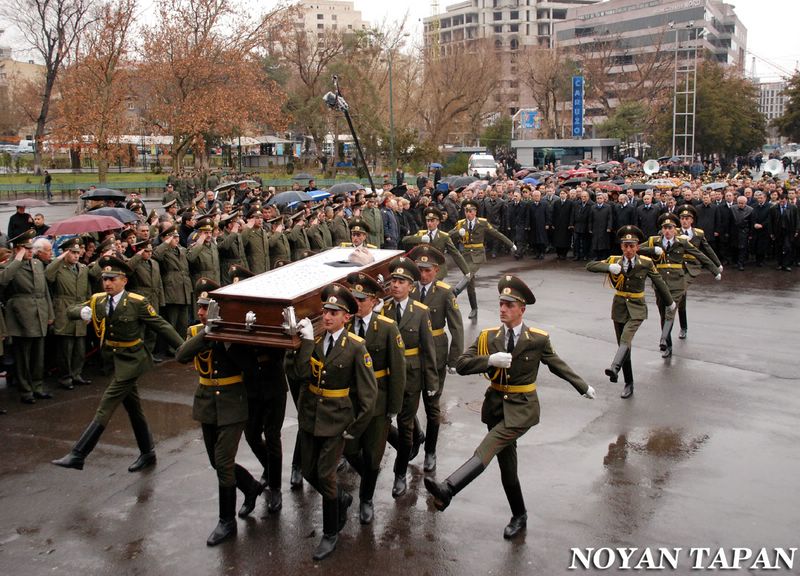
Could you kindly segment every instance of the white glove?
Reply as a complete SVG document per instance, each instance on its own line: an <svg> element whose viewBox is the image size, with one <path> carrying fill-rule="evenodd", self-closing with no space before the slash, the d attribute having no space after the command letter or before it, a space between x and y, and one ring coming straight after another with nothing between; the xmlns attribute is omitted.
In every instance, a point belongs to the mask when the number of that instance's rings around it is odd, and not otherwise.
<svg viewBox="0 0 800 576"><path fill-rule="evenodd" d="M297 325L299 333L302 339L309 340L314 340L314 329L312 324L310 320L306 317L299 321Z"/></svg>
<svg viewBox="0 0 800 576"><path fill-rule="evenodd" d="M455 367L453 366L448 366L447 369L448 373L453 375L457 374L457 371Z"/></svg>
<svg viewBox="0 0 800 576"><path fill-rule="evenodd" d="M356 438L350 434L346 431L344 431L342 435L343 439L348 440L353 440Z"/></svg>
<svg viewBox="0 0 800 576"><path fill-rule="evenodd" d="M659 246L655 246L654 250L656 256L661 256L663 253L663 248Z"/></svg>
<svg viewBox="0 0 800 576"><path fill-rule="evenodd" d="M420 242L423 243L430 243L430 238L427 234L422 236Z"/></svg>
<svg viewBox="0 0 800 576"><path fill-rule="evenodd" d="M715 280L717 281L721 281L722 277L721 273L719 273L715 276Z"/></svg>
<svg viewBox="0 0 800 576"><path fill-rule="evenodd" d="M677 303L673 302L669 307L668 305L668 309L670 312L674 312L677 308Z"/></svg>
<svg viewBox="0 0 800 576"><path fill-rule="evenodd" d="M723 265L719 265L718 270L720 274L723 272Z"/></svg>
<svg viewBox="0 0 800 576"><path fill-rule="evenodd" d="M510 368L512 360L512 354L505 352L497 352L489 355L488 362L489 366L492 366L502 368Z"/></svg>
<svg viewBox="0 0 800 576"><path fill-rule="evenodd" d="M210 334L213 330L213 321L207 321L203 329L205 334Z"/></svg>
<svg viewBox="0 0 800 576"><path fill-rule="evenodd" d="M517 244L512 244L512 250L515 252L519 251L518 250L517 246L515 245Z"/></svg>
<svg viewBox="0 0 800 576"><path fill-rule="evenodd" d="M583 396L586 398L591 399L595 399L596 395L596 393L594 389L591 385L589 385L587 391Z"/></svg>
<svg viewBox="0 0 800 576"><path fill-rule="evenodd" d="M386 417L388 420L392 420L398 415L393 413L388 413L386 416Z"/></svg>
<svg viewBox="0 0 800 576"><path fill-rule="evenodd" d="M462 238L466 236L466 231L464 228L460 228L459 230L459 234Z"/></svg>
<svg viewBox="0 0 800 576"><path fill-rule="evenodd" d="M382 274L378 274L377 279L376 277L377 282L381 284L384 282L384 278Z"/></svg>
<svg viewBox="0 0 800 576"><path fill-rule="evenodd" d="M379 298L377 304L373 307L373 312L377 313L381 312L384 306L384 300L381 298Z"/></svg>
<svg viewBox="0 0 800 576"><path fill-rule="evenodd" d="M90 307L89 306L85 306L81 308L80 313L80 317L83 321L87 323L91 321L92 317L92 311Z"/></svg>
<svg viewBox="0 0 800 576"><path fill-rule="evenodd" d="M428 397L432 397L436 395L437 391L431 390L427 390L426 393Z"/></svg>
<svg viewBox="0 0 800 576"><path fill-rule="evenodd" d="M616 263L612 263L608 265L608 272L612 274L616 275L621 273L622 269L620 265Z"/></svg>

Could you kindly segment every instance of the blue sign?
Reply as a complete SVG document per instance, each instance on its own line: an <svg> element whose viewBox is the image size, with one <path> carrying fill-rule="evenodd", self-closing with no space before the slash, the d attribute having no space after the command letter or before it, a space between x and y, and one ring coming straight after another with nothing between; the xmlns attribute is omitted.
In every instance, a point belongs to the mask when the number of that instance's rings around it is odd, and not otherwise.
<svg viewBox="0 0 800 576"><path fill-rule="evenodd" d="M536 128L538 123L537 121L538 111L533 110L522 112L522 128Z"/></svg>
<svg viewBox="0 0 800 576"><path fill-rule="evenodd" d="M572 133L573 137L579 137L583 135L584 105L584 78L581 76L573 76L572 81Z"/></svg>

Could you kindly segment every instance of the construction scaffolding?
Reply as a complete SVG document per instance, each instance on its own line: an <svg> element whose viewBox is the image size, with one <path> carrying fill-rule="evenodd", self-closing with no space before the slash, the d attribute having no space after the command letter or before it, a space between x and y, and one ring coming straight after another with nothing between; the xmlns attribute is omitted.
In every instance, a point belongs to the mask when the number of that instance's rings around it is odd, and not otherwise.
<svg viewBox="0 0 800 576"><path fill-rule="evenodd" d="M698 40L702 33L701 29L697 28L693 22L688 22L684 28L675 27L675 55L674 78L672 155L690 163L694 159L695 139L697 69L699 46Z"/></svg>

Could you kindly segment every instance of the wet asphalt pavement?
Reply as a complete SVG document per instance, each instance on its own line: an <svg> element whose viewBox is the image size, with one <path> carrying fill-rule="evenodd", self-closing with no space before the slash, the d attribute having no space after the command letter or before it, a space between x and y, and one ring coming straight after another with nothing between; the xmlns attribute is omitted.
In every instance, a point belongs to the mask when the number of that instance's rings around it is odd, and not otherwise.
<svg viewBox="0 0 800 576"><path fill-rule="evenodd" d="M330 575L568 574L572 547L790 547L798 545L800 461L797 457L800 399L796 344L800 274L769 270L726 271L720 284L704 273L689 294L689 339L676 341L674 358L664 361L658 350L658 316L649 287L650 316L634 339L635 397L621 401L622 383L610 384L603 373L616 349L610 317L611 292L601 275L586 273L580 263L526 260L520 263L504 258L482 267L479 280L480 314L476 325L465 319L467 344L472 342L481 328L499 325L495 278L502 272L516 272L532 286L538 302L527 310L525 323L548 331L557 353L597 389L597 400L588 400L543 368L540 375L541 422L519 441L520 474L529 515L527 533L511 543L501 537L510 515L495 462L456 498L445 512L434 511L423 485L422 455L410 465L409 493L396 501L391 498L393 450L388 448L375 498L375 522L363 528L357 521L357 496L333 556L318 566ZM217 480L207 461L198 425L190 418L196 377L190 368L168 360L140 379L139 389L157 444L158 466L141 474L126 472L138 451L124 410L119 410L81 472L57 468L48 462L66 453L91 419L107 380L94 368L86 371L95 383L69 391L54 389L55 399L30 406L19 405L15 391L0 388L0 404L10 411L0 421L0 575L97 574L197 575L304 574L316 568L310 557L321 535L321 499L307 484L300 492L288 489L289 464L298 423L290 400L284 427L284 505L280 514L268 515L263 497L251 518L238 521L239 538L212 549L204 544L217 519ZM486 432L478 417L486 381L479 377L448 376L443 401L447 420L440 435L437 477L443 479L469 457ZM244 440L237 460L258 476L262 472ZM357 495L357 475L347 472L341 481ZM458 298L467 317L467 298ZM689 573L688 561L675 574Z"/></svg>

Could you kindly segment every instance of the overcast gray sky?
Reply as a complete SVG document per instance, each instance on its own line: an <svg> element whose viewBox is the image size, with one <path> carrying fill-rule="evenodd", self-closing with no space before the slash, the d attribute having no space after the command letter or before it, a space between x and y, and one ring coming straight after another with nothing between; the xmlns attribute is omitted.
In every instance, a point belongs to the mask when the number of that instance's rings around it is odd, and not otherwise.
<svg viewBox="0 0 800 576"><path fill-rule="evenodd" d="M800 0L737 0L726 2L734 5L738 16L748 30L748 44L747 73L751 71L752 55L757 55L756 68L757 76L764 80L776 80L785 75L789 75L795 70L800 59L800 41L796 32L800 18ZM385 21L398 21L407 16L407 29L414 38L420 38L422 28L421 20L431 14L431 0L354 0L355 8L361 11L364 19L375 24ZM22 48L22 40L19 34L7 33L0 42ZM151 13L154 0L139 0L140 11L145 18ZM277 0L258 0L252 4L251 10L260 5L275 5ZM439 10L443 13L446 6L458 2L439 0ZM21 52L14 57L25 58Z"/></svg>

